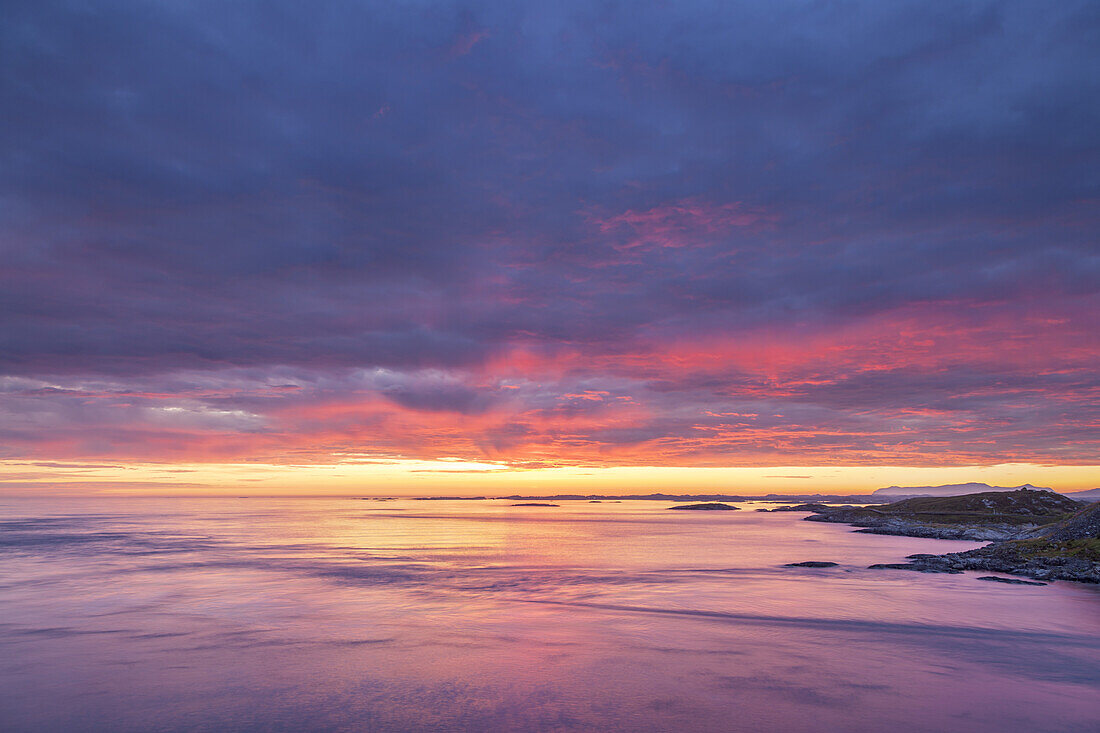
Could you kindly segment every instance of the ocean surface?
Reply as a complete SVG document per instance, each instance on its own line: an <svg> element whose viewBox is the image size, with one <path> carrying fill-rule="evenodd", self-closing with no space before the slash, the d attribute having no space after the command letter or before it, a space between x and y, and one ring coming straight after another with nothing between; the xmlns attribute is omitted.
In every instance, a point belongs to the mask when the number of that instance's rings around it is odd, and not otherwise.
<svg viewBox="0 0 1100 733"><path fill-rule="evenodd" d="M252 731L918 731L1100 731L1100 587L1060 582L1039 588L977 581L978 574L942 575L865 568L871 563L901 561L908 553L965 550L978 544L858 534L845 525L804 522L798 513L719 512L668 511L666 502L564 503L559 507L511 507L509 501L373 501L350 499L0 499L0 731ZM783 564L808 560L840 562L832 569L786 568Z"/></svg>

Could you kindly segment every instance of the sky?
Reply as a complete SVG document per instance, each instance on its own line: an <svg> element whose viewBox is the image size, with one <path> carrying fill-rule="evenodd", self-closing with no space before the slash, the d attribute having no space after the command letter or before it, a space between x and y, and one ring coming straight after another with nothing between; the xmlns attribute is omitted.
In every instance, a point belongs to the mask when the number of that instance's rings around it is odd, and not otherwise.
<svg viewBox="0 0 1100 733"><path fill-rule="evenodd" d="M282 491L419 493L525 489L809 491L984 480L1084 489L1100 486L1100 11L1096 2L324 2L6 2L0 41L0 492Z"/></svg>

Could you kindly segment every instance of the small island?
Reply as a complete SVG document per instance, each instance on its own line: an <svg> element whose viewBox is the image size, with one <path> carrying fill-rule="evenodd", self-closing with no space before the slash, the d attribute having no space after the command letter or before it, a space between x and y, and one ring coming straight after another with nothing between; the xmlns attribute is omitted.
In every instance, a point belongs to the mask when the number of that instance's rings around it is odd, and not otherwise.
<svg viewBox="0 0 1100 733"><path fill-rule="evenodd" d="M535 502L528 502L524 503L518 503L509 505L512 507L559 507L560 505L551 503Z"/></svg>
<svg viewBox="0 0 1100 733"><path fill-rule="evenodd" d="M697 510L702 511L725 510L738 510L739 507L719 502L707 502L705 503L699 503L673 506L668 508L674 510Z"/></svg>
<svg viewBox="0 0 1100 733"><path fill-rule="evenodd" d="M764 509L761 511L782 512L815 512L821 510L826 510L830 508L828 505L821 503L806 503L789 506L781 506L771 510Z"/></svg>

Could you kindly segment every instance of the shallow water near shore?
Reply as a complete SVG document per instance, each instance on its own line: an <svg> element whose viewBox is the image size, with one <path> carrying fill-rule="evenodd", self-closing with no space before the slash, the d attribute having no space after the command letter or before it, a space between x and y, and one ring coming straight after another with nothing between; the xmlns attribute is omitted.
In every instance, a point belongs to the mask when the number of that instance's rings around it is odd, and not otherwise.
<svg viewBox="0 0 1100 733"><path fill-rule="evenodd" d="M847 526L807 522L797 513L715 512L669 512L667 502L563 503L558 507L511 507L512 502L315 499L0 499L0 728L6 731L305 730L1087 731L1100 729L1100 588L1067 582L1037 587L978 582L978 573L942 575L865 568L873 562L899 562L909 553L965 550L983 544L859 534ZM782 567L806 559L841 563L828 569Z"/></svg>

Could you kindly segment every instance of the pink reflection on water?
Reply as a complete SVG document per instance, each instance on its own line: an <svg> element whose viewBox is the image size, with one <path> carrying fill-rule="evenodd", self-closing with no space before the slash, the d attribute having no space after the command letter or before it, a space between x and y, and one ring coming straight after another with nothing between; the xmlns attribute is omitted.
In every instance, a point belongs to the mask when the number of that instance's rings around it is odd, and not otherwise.
<svg viewBox="0 0 1100 733"><path fill-rule="evenodd" d="M13 730L146 730L152 728L394 730L639 730L928 731L1085 730L1100 717L1100 596L1094 588L1064 583L1037 588L978 583L973 577L866 570L870 563L897 561L910 553L966 549L965 543L857 534L842 526L803 522L798 514L668 512L657 502L520 508L505 502L371 502L348 500L140 499L50 503L26 500L4 502L0 651L0 723ZM842 565L824 570L782 567L801 560L832 560Z"/></svg>

